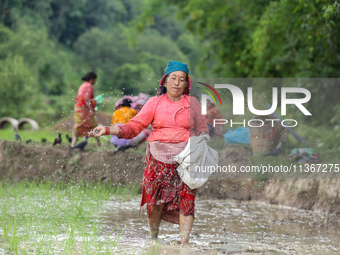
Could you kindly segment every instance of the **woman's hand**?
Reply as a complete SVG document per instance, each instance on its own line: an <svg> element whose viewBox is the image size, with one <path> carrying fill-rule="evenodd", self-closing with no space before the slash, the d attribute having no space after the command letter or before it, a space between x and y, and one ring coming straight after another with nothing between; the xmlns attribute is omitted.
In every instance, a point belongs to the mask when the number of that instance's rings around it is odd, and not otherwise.
<svg viewBox="0 0 340 255"><path fill-rule="evenodd" d="M106 130L107 130L106 128L108 127L102 126L98 126L88 133L88 135L91 137L99 137L103 135L106 135Z"/></svg>
<svg viewBox="0 0 340 255"><path fill-rule="evenodd" d="M79 128L84 125L82 124L77 124L74 126L74 130L75 129Z"/></svg>
<svg viewBox="0 0 340 255"><path fill-rule="evenodd" d="M100 126L98 126L95 128L90 132L87 134L91 137L99 137L103 135L117 135L119 134L119 130L118 127L114 126L116 127Z"/></svg>

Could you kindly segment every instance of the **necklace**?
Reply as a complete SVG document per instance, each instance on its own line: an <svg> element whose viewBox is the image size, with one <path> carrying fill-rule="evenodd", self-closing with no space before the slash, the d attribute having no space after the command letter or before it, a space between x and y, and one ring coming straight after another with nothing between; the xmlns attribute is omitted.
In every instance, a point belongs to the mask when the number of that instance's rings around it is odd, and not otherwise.
<svg viewBox="0 0 340 255"><path fill-rule="evenodd" d="M172 99L167 93L167 97L172 101L177 103L179 100L180 102L180 100L183 95L180 96L176 102L174 99Z"/></svg>

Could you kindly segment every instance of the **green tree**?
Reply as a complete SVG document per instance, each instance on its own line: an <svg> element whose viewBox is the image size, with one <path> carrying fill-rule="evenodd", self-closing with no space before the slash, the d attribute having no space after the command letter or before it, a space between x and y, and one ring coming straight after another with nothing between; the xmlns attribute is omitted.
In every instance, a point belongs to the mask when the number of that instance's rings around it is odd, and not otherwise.
<svg viewBox="0 0 340 255"><path fill-rule="evenodd" d="M323 11L324 9L324 14L323 14L326 19L336 19L340 14L340 4L338 0L324 0Z"/></svg>
<svg viewBox="0 0 340 255"><path fill-rule="evenodd" d="M41 93L59 95L65 93L66 87L65 75L66 69L70 66L69 59L66 54L59 50L54 42L49 39L47 32L44 28L35 30L31 27L23 24L13 31L5 27L0 28L0 39L2 42L0 45L0 58L10 58L17 55L22 56L26 64L28 65L39 84Z"/></svg>
<svg viewBox="0 0 340 255"><path fill-rule="evenodd" d="M253 40L251 52L254 59L254 68L249 74L254 77L336 77L340 75L339 65L340 57L340 40L338 39L340 34L340 27L327 21L323 16L322 11L323 4L311 3L306 1L302 1L298 4L290 1L281 1L277 2L271 2L261 17L258 25L253 34ZM285 18L289 16L289 20Z"/></svg>
<svg viewBox="0 0 340 255"><path fill-rule="evenodd" d="M124 6L120 0L113 1L103 0L92 1L90 0L62 0L64 1L54 0L52 4L53 14L50 18L51 22L55 25L50 30L51 35L55 36L61 42L71 47L81 34L83 34L87 30L94 27L98 27L102 29L109 29L122 20L126 13Z"/></svg>
<svg viewBox="0 0 340 255"><path fill-rule="evenodd" d="M280 1L278 2L271 2L261 17L258 25L253 34L253 39L250 52L252 57L252 63L253 67L249 74L252 77L275 77L328 78L340 76L340 27L334 22L337 17L333 17L332 20L325 19L322 10L324 5L324 1L299 1L298 3L290 1ZM330 125L330 119L334 118L335 111L339 108L338 104L337 96L340 92L337 82L333 81L326 81L318 83L314 83L303 85L307 88L315 95L311 102L307 106L315 118L310 119L312 125ZM326 113L323 109L329 109Z"/></svg>
<svg viewBox="0 0 340 255"><path fill-rule="evenodd" d="M137 93L141 90L153 89L157 87L157 81L161 76L168 61L177 60L188 63L192 74L196 65L195 54L200 45L196 45L194 50L187 46L194 41L181 36L184 32L182 23L175 18L177 7L167 8L166 15L159 13L154 16L152 26L140 34L136 34L134 47L129 47L128 35L131 30L127 25L138 16L145 7L144 2L137 0L100 0L96 1L84 0L0 0L0 7L6 7L9 11L0 14L0 60L5 61L10 61L18 57L28 69L34 80L36 88L42 96L46 106L37 112L37 106L31 105L28 114L44 116L44 120L61 116L72 108L74 98L81 82L80 78L88 71L93 70L98 74L98 81L97 92L124 93L125 88L134 87L129 92ZM125 83L123 78L123 74L127 75ZM116 86L115 78L120 80Z"/></svg>
<svg viewBox="0 0 340 255"><path fill-rule="evenodd" d="M39 94L37 86L37 82L34 77L29 67L25 63L21 56L13 56L4 60L0 60L0 87L1 91L0 96L0 116L7 116L15 118L19 118L24 116L26 111L36 102L33 102L39 98Z"/></svg>
<svg viewBox="0 0 340 255"><path fill-rule="evenodd" d="M170 37L166 37L161 35L156 31L152 29L148 29L150 30L146 30L136 38L136 45L134 49L138 52L136 53L148 52L154 55L160 56L169 60L175 60L187 63L189 59L180 49L177 43L173 41Z"/></svg>
<svg viewBox="0 0 340 255"><path fill-rule="evenodd" d="M209 58L216 59L214 70L217 75L225 77L338 77L340 73L339 62L339 30L339 6L338 1L330 0L301 0L297 1L275 0L256 0L252 1L240 0L232 0L223 3L219 0L206 1L202 0L166 0L161 3L156 0L148 0L148 5L138 19L132 23L134 29L142 30L153 22L155 16L166 6L175 6L179 9L177 17L184 21L188 30L199 37L203 46L206 41L206 46L201 53L203 57L201 61L207 62Z"/></svg>
<svg viewBox="0 0 340 255"><path fill-rule="evenodd" d="M110 80L116 68L127 62L131 62L134 56L132 49L129 48L126 40L122 34L125 26L121 25L113 29L112 33L96 28L91 29L79 37L73 47L74 51L81 57L81 60L93 70L103 74L100 78L101 82L99 88L102 90L107 91L110 86L109 86L112 82Z"/></svg>
<svg viewBox="0 0 340 255"><path fill-rule="evenodd" d="M11 27L21 22L23 22L35 28L40 28L45 26L50 37L68 46L72 46L79 36L89 29L95 27L108 30L119 22L125 22L128 16L126 8L132 7L128 4L134 4L137 2L131 0L123 4L123 0L99 0L95 1L87 0L15 0L11 1L5 0L0 0L1 7L6 5L10 11L3 19L4 23Z"/></svg>
<svg viewBox="0 0 340 255"><path fill-rule="evenodd" d="M198 38L188 33L184 33L178 38L177 42L178 46L183 53L184 54L189 58L190 68L191 66L190 72L197 76L200 72L199 64L198 66L197 63L201 62L203 58L201 48L202 46L199 41ZM203 49L205 46L204 44Z"/></svg>
<svg viewBox="0 0 340 255"><path fill-rule="evenodd" d="M150 52L141 52L136 59L136 63L139 64L144 64L142 63L149 65L153 70L157 77L162 77L163 73L164 75L164 70L168 62L168 59L160 56L158 55L151 54Z"/></svg>
<svg viewBox="0 0 340 255"><path fill-rule="evenodd" d="M153 73L157 73L160 78L163 73L168 60L178 60L184 62L188 62L187 56L181 51L176 43L171 38L160 35L156 30L150 29L137 36L135 47L129 47L128 42L128 38L124 34L126 27L121 24L114 28L110 34L98 28L94 28L88 31L79 37L73 48L78 55L81 56L83 62L99 73L102 72L101 82L99 88L106 92L112 85L112 78L116 69L127 63L142 64L146 64L153 69Z"/></svg>
<svg viewBox="0 0 340 255"><path fill-rule="evenodd" d="M137 93L141 91L154 95L155 93L154 87L157 89L157 83L155 79L155 74L152 68L148 65L144 63L138 64L126 63L116 69L111 80L113 86L121 90L123 94L128 95Z"/></svg>
<svg viewBox="0 0 340 255"><path fill-rule="evenodd" d="M223 1L215 0L208 1L202 0L166 0L162 2L155 0L148 0L148 5L138 19L132 23L133 29L141 31L147 26L151 26L155 16L166 6L174 6L178 8L177 17L184 21L188 30L193 34L198 37L202 46L200 52L202 56L199 61L201 66L208 65L208 61L214 60L209 67L218 77L262 77L283 78L290 77L303 78L326 77L340 77L340 27L339 2L332 0L300 0L296 1L276 0L256 0L252 1L240 0ZM328 123L334 114L339 109L337 96L340 92L340 88L330 81L327 86L305 85L312 91L314 95L318 95L318 102L311 102L307 107L317 116L311 124L318 125ZM183 44L179 42L183 51L188 53ZM326 113L321 113L325 109L331 109Z"/></svg>

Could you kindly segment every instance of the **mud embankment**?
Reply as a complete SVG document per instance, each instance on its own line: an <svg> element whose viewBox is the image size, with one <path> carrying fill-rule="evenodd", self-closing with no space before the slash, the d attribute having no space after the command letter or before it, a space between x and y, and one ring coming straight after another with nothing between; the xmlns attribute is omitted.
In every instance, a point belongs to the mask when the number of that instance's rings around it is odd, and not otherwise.
<svg viewBox="0 0 340 255"><path fill-rule="evenodd" d="M329 179L331 178L307 178L301 179L291 178L283 180L275 179L270 179L265 183L259 199L272 204L280 204L303 209L312 210L317 210L330 212L334 212L340 214L340 178Z"/></svg>
<svg viewBox="0 0 340 255"><path fill-rule="evenodd" d="M69 147L59 146L54 147L50 144L43 145L41 144L34 144L24 145L18 142L0 141L0 179L4 180L21 181L25 179L34 180L38 180L42 179L54 181L70 181L83 179L84 181L105 182L110 181L114 183L137 183L141 181L143 168L143 155L134 153L117 153L115 156L113 150L94 152L90 150L85 150L82 152L78 150L69 151Z"/></svg>
<svg viewBox="0 0 340 255"><path fill-rule="evenodd" d="M112 148L96 150L78 151L69 151L69 147L53 147L49 144L34 144L26 145L15 142L0 141L0 180L21 181L25 179L34 180L69 181L77 181L81 179L85 181L96 181L127 184L128 183L141 183L144 163L144 155L131 150L114 154ZM229 178L225 176L219 178L213 178L198 190L199 197L224 199L229 198L239 200L258 200L273 204L280 204L308 210L319 210L340 213L340 179L312 178L301 179L289 178L282 180L273 178L263 182L247 178ZM227 147L218 153L224 165L233 164L237 166L249 164L250 151L245 148Z"/></svg>

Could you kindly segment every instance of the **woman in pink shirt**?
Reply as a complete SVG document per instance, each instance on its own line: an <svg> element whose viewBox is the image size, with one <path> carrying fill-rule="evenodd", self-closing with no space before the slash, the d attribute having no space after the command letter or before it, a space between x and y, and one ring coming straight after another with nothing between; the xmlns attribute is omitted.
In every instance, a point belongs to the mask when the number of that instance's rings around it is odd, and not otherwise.
<svg viewBox="0 0 340 255"><path fill-rule="evenodd" d="M171 223L180 224L181 238L181 243L187 243L188 241L194 218L194 205L196 189L192 190L180 179L176 170L177 164L172 158L178 154L185 148L190 136L207 134L208 130L205 117L201 113L201 108L197 99L189 96L191 85L191 81L189 75L189 71L186 64L175 61L170 61L165 70L164 75L160 82L157 96L150 98L138 114L126 124L113 127L96 127L90 135L96 137L103 135L116 135L123 138L130 139L137 135L151 123L153 130L148 140L143 181L143 192L141 206L147 205L148 218L151 237L157 239L159 226L162 219Z"/></svg>
<svg viewBox="0 0 340 255"><path fill-rule="evenodd" d="M87 136L91 129L97 126L98 124L94 117L95 113L94 109L96 105L96 101L94 99L94 91L93 86L96 82L97 76L94 72L89 72L81 79L85 82L79 87L74 110L74 117L75 121L73 137L72 141L71 146L74 147L77 141L78 137ZM102 145L97 137L97 142L98 146Z"/></svg>

